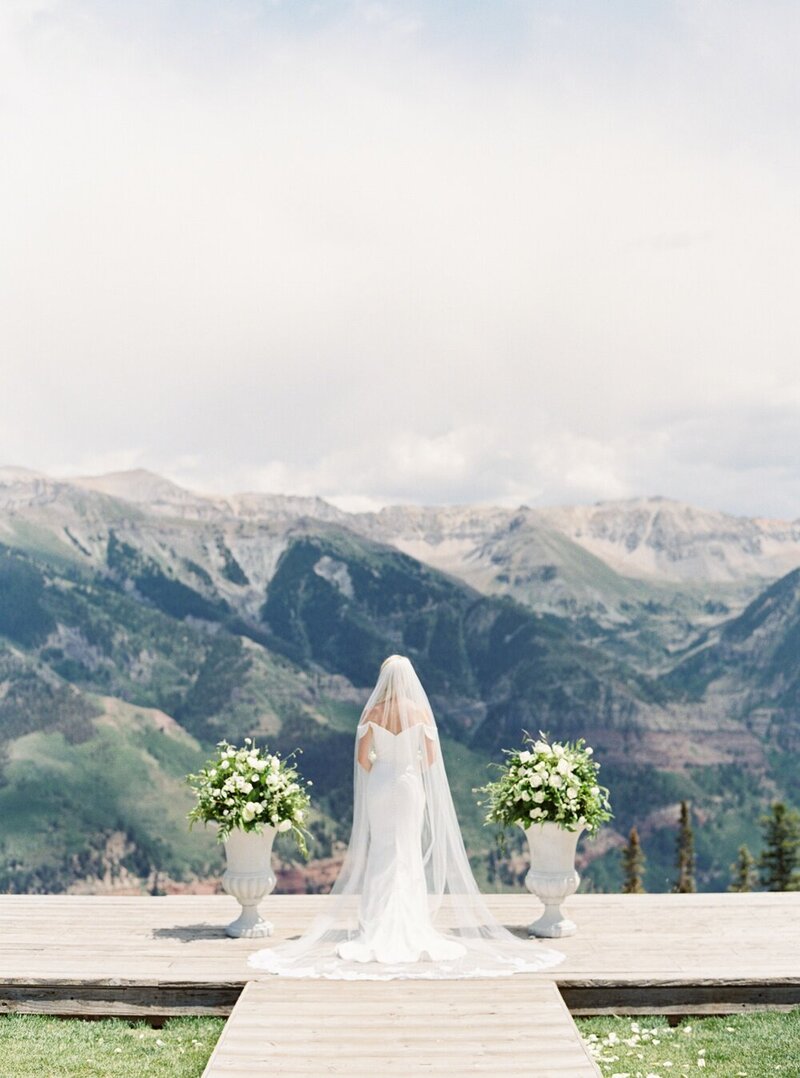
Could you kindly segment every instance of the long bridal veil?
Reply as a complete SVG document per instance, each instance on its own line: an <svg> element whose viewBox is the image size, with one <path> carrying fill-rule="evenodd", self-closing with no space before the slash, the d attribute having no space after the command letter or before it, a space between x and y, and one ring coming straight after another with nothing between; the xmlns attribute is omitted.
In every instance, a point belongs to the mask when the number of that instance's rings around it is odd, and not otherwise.
<svg viewBox="0 0 800 1078"><path fill-rule="evenodd" d="M354 744L354 810L352 831L345 859L324 911L301 937L256 952L248 960L254 968L290 977L361 979L489 977L542 970L558 963L565 956L534 941L517 937L498 923L489 911L472 874L459 827L442 758L435 720L426 694L409 659L393 655L385 661L359 721Z"/></svg>

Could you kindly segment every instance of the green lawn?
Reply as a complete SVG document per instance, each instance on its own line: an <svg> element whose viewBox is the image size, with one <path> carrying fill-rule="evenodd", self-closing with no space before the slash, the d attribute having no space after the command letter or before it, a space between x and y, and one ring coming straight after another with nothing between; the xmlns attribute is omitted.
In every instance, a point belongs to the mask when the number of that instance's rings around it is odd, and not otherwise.
<svg viewBox="0 0 800 1078"><path fill-rule="evenodd" d="M762 1078L779 1075L783 1078L800 1078L800 1008L788 1013L764 1013L705 1019L686 1019L672 1029L663 1017L578 1019L578 1026L606 1078ZM144 1078L199 1078L223 1027L223 1018L173 1018L160 1031L142 1023L111 1020L88 1022L27 1015L0 1016L0 1075L4 1078Z"/></svg>
<svg viewBox="0 0 800 1078"><path fill-rule="evenodd" d="M119 1020L85 1021L26 1015L0 1016L0 1075L4 1078L148 1078L199 1078L224 1026L223 1018L174 1018L167 1021L163 1029L155 1029L144 1023Z"/></svg>
<svg viewBox="0 0 800 1078"><path fill-rule="evenodd" d="M783 1078L798 1078L800 1074L800 1007L790 1012L767 1012L701 1019L685 1019L675 1027L670 1027L663 1016L642 1016L637 1019L617 1017L578 1019L577 1024L605 1078L682 1078L686 1076L709 1078L762 1078L779 1075Z"/></svg>

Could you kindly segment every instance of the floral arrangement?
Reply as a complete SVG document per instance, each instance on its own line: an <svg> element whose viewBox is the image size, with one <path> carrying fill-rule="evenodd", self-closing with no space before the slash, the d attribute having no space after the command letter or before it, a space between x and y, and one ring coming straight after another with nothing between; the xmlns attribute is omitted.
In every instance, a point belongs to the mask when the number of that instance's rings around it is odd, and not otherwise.
<svg viewBox="0 0 800 1078"><path fill-rule="evenodd" d="M280 756L258 748L251 738L244 738L244 748L237 748L224 741L218 743L217 752L198 773L188 775L187 780L198 801L188 816L190 827L196 822L215 822L218 826L218 840L223 841L233 829L260 832L266 824L281 832L292 832L298 847L304 856L308 855L304 823L310 802L307 787L313 784L309 781L304 784L290 757L282 761Z"/></svg>
<svg viewBox="0 0 800 1078"><path fill-rule="evenodd" d="M595 833L601 824L611 818L609 791L598 784L599 764L592 759L593 749L586 746L583 739L564 743L550 742L542 732L536 741L525 732L524 741L528 747L522 750L504 750L508 758L500 767L502 772L499 778L476 791L487 796L486 824L499 823L503 828L516 824L525 829L535 823L554 822L570 832L585 827L589 833Z"/></svg>

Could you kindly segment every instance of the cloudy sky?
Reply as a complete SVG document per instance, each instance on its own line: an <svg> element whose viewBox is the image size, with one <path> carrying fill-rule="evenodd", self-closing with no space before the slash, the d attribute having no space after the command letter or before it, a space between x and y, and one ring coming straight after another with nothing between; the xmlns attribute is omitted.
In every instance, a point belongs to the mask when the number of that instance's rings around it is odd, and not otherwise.
<svg viewBox="0 0 800 1078"><path fill-rule="evenodd" d="M262 490L321 494L349 507L400 501L554 504L658 493L740 513L800 518L800 322L797 297L800 242L800 4L767 0L491 0L3 0L0 14L0 461L67 475L145 466L203 491Z"/></svg>

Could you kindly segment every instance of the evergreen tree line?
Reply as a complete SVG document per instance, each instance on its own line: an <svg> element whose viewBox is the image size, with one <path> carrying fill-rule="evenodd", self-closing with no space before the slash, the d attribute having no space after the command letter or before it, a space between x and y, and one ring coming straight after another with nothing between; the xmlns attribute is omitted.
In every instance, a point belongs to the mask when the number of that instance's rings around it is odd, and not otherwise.
<svg viewBox="0 0 800 1078"><path fill-rule="evenodd" d="M727 890L734 892L749 892L760 886L769 891L800 891L800 812L777 801L760 819L763 847L757 860L745 844L740 847L736 860L730 867L732 878ZM681 801L676 847L676 878L672 890L676 893L696 892L694 838L689 801ZM621 852L624 879L622 893L645 894L644 879L646 859L637 830L634 825Z"/></svg>

